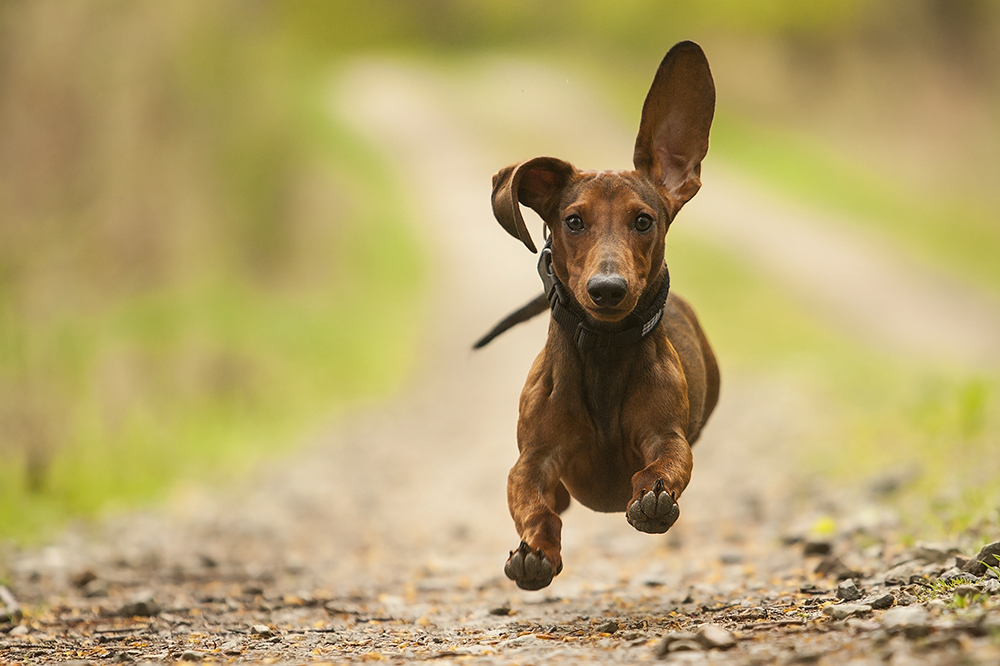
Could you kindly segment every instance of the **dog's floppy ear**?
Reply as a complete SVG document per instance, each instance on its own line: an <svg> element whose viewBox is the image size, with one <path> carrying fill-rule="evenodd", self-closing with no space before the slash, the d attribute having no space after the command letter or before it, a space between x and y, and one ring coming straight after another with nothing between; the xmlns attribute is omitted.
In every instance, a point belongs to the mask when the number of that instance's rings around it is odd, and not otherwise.
<svg viewBox="0 0 1000 666"><path fill-rule="evenodd" d="M695 42L685 41L677 44L666 54L657 71L644 103L634 154L634 167L663 185L678 205L682 205L693 197L701 186L700 175L701 163L708 150L710 129L715 109L715 87L707 59L701 48Z"/></svg>
<svg viewBox="0 0 1000 666"><path fill-rule="evenodd" d="M573 166L566 162L552 157L539 157L521 163L503 168L493 178L492 208L496 219L507 232L524 243L531 252L538 252L525 225L519 206L519 202L535 210L543 219L547 221L558 202L558 196L567 182L569 177L575 170Z"/></svg>

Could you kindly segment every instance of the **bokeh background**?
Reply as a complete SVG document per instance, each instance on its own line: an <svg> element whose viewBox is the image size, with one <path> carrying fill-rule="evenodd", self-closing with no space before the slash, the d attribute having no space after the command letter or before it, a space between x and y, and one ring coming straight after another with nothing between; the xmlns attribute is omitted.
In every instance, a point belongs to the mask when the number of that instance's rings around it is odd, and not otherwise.
<svg viewBox="0 0 1000 666"><path fill-rule="evenodd" d="M283 454L360 402L383 399L406 382L417 339L431 330L420 309L427 268L415 211L385 155L353 132L328 103L339 69L361 58L390 58L441 71L483 55L510 56L589 78L629 125L664 50L680 39L696 39L710 56L720 97L709 158L775 196L823 211L875 235L927 270L1000 299L1000 6L988 0L793 0L689 2L569 0L300 2L0 1L0 538L36 539L70 519L156 500L184 483L220 484L238 478L264 457ZM833 478L893 472L886 487L923 535L997 521L1000 494L1000 377L995 364L971 368L898 357L830 328L789 285L743 260L739 252L703 239L675 259L727 369L799 378L828 416L804 444L807 465Z"/></svg>

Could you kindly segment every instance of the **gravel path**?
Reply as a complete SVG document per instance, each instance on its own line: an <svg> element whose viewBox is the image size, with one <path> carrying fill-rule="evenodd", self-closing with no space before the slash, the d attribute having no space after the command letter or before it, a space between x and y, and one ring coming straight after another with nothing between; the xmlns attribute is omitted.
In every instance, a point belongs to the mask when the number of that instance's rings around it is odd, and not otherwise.
<svg viewBox="0 0 1000 666"><path fill-rule="evenodd" d="M505 507L505 475L515 458L516 403L525 374L545 335L541 318L512 331L478 354L467 348L496 319L537 291L533 257L493 224L488 201L489 177L498 167L535 154L554 154L584 166L626 167L631 144L627 131L582 88L534 66L495 60L444 76L385 62L363 62L345 73L332 103L389 152L405 179L434 263L418 368L406 391L390 402L361 409L315 438L301 454L273 464L236 489L186 490L158 512L127 512L95 525L74 527L44 546L0 551L0 571L10 593L0 598L0 663L172 661L466 663L632 663L666 659L671 663L754 664L997 663L998 583L980 572L960 575L960 568L990 535L969 535L966 542L905 548L890 539L895 517L874 495L837 493L793 470L795 445L823 416L800 388L777 379L724 374L723 400L695 451L695 471L679 523L665 537L638 534L618 515L595 514L574 505L565 516L565 571L541 593L521 592L501 574L503 562L517 539ZM809 531L823 515L836 515L838 530L819 539ZM569 120L562 108L585 110ZM690 217L711 217L709 207Z"/></svg>

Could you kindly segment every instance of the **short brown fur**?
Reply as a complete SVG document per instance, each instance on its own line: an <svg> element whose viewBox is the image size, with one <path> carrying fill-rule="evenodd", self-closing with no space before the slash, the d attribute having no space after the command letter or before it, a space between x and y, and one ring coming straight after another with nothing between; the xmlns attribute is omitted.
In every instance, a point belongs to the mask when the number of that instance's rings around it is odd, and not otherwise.
<svg viewBox="0 0 1000 666"><path fill-rule="evenodd" d="M719 372L715 357L690 305L672 292L664 305L661 324L637 343L583 351L563 326L551 320L546 344L531 368L521 396L517 434L520 455L508 478L508 505L522 543L506 562L505 573L524 589L540 589L562 570L560 513L569 505L570 495L594 511L625 512L629 523L642 532L664 533L680 515L676 502L691 480L692 448L719 397ZM665 236L676 213L700 189L700 164L706 153L715 100L714 86L706 58L698 45L684 41L672 48L661 63L645 102L634 152L634 172L583 172L556 158L542 157L507 167L494 176L493 210L501 225L534 252L535 248L520 213L519 202L537 211L550 232L553 270L590 326L609 333L623 328L627 315L653 307L667 274L664 262Z"/></svg>

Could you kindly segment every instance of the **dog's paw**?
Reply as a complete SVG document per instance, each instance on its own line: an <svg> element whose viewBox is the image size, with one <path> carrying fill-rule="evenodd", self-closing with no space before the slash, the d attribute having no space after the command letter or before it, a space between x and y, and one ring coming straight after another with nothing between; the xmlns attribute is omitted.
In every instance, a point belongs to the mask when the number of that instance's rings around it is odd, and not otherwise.
<svg viewBox="0 0 1000 666"><path fill-rule="evenodd" d="M562 569L561 562L554 571L552 564L540 549L533 551L523 540L516 551L512 551L504 567L504 571L507 577L516 582L519 587L526 590L537 590L548 586L552 580Z"/></svg>
<svg viewBox="0 0 1000 666"><path fill-rule="evenodd" d="M680 513L679 507L673 494L666 491L664 482L658 479L654 484L652 490L640 493L640 496L631 503L626 512L628 522L637 530L648 533L664 533L675 523Z"/></svg>

